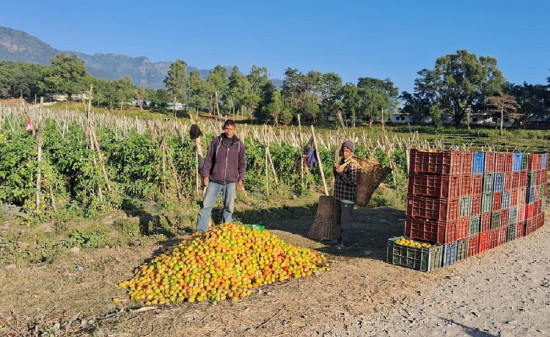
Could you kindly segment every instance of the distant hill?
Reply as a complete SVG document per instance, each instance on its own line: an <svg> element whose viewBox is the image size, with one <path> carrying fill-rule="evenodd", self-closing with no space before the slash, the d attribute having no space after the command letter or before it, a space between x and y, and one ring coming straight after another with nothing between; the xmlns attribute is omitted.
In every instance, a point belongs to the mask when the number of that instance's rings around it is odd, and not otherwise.
<svg viewBox="0 0 550 337"><path fill-rule="evenodd" d="M167 74L169 67L172 62L152 62L146 57L132 57L125 55L96 53L92 55L71 51L64 51L69 54L74 54L84 61L89 74L98 78L111 81L118 79L124 76L130 76L135 85L151 89L165 88L163 81ZM24 32L5 27L0 26L0 60L34 63L46 65L50 65L50 59L63 51L57 49L37 38ZM210 70L201 69L200 72L203 78L207 76ZM282 85L282 80L273 80L274 85L278 86ZM188 66L188 71L196 70L196 67Z"/></svg>

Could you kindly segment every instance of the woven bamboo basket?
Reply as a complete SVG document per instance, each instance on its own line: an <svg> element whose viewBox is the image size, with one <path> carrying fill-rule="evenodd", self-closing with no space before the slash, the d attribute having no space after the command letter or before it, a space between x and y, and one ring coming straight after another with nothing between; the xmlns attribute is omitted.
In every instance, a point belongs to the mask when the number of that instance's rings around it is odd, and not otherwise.
<svg viewBox="0 0 550 337"><path fill-rule="evenodd" d="M391 168L381 165L377 161L360 157L353 157L360 167L360 171L358 176L357 189L357 195L356 204L363 207L368 204L374 192L387 175L391 172Z"/></svg>
<svg viewBox="0 0 550 337"><path fill-rule="evenodd" d="M331 240L336 239L339 235L339 228L336 221L335 216L335 200L333 196L320 196L318 206L317 213L313 224L310 229L308 233L308 237L318 240Z"/></svg>

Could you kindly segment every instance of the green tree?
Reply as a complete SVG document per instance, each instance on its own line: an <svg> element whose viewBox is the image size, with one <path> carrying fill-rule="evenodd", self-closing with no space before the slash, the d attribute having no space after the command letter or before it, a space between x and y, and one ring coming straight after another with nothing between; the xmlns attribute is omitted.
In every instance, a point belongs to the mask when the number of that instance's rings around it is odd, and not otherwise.
<svg viewBox="0 0 550 337"><path fill-rule="evenodd" d="M198 70L194 70L189 74L188 83L188 104L196 110L200 110L208 105L209 94L208 85L205 81L202 80L200 72Z"/></svg>
<svg viewBox="0 0 550 337"><path fill-rule="evenodd" d="M226 90L228 82L228 78L227 71L223 66L217 65L209 74L206 80L208 84L208 89L211 93L210 97L210 109L212 113L220 115L221 113L220 107L220 103Z"/></svg>
<svg viewBox="0 0 550 337"><path fill-rule="evenodd" d="M342 78L335 73L326 73L322 74L319 88L320 92L321 108L321 112L323 113L325 120L331 116L335 117L339 110L340 112L342 108L340 93L342 86Z"/></svg>
<svg viewBox="0 0 550 337"><path fill-rule="evenodd" d="M130 76L125 76L114 82L114 98L115 102L120 102L120 110L122 110L124 105L130 103L135 98L136 88L131 80Z"/></svg>
<svg viewBox="0 0 550 337"><path fill-rule="evenodd" d="M344 112L342 118L350 118L353 122L357 117L358 111L361 111L362 102L362 98L356 85L348 82L341 88L342 106Z"/></svg>
<svg viewBox="0 0 550 337"><path fill-rule="evenodd" d="M42 81L38 83L42 92L52 94L67 94L70 100L72 95L76 93L80 94L85 92L90 81L83 61L75 55L68 55L63 52L51 58L51 66L44 68L42 74Z"/></svg>
<svg viewBox="0 0 550 337"><path fill-rule="evenodd" d="M35 64L21 62L5 61L0 61L0 98L10 98L21 97L30 100L40 94L37 83L40 78L39 75L46 66Z"/></svg>
<svg viewBox="0 0 550 337"><path fill-rule="evenodd" d="M374 78L369 78L363 77L358 79L357 87L361 90L362 95L366 97L364 100L365 104L364 111L365 111L371 125L375 119L382 119L382 113L386 112L384 119L391 113L394 112L399 103L398 100L398 88L395 87L392 81L388 79L382 80Z"/></svg>
<svg viewBox="0 0 550 337"><path fill-rule="evenodd" d="M458 50L456 54L450 54L437 59L433 70L423 69L417 73L422 77L415 79L415 91L420 93L420 97L429 99L431 105L438 104L444 112L454 115L455 124L459 125L464 117L468 106L479 107L488 96L502 92L505 82L502 72L497 68L497 60L490 56L477 58L477 56L465 50Z"/></svg>
<svg viewBox="0 0 550 337"><path fill-rule="evenodd" d="M521 121L536 118L543 118L548 115L550 115L550 83L548 86L540 84L535 84L535 85L524 82L523 85L508 84L505 92L513 96L518 104L518 111L516 111L524 116Z"/></svg>
<svg viewBox="0 0 550 337"><path fill-rule="evenodd" d="M234 66L228 80L228 87L226 93L226 97L228 102L230 106L230 114L236 114L240 110L244 112L244 108L249 109L254 100L253 96L251 92L251 85L246 76L241 73L240 72L237 66Z"/></svg>
<svg viewBox="0 0 550 337"><path fill-rule="evenodd" d="M174 103L180 102L181 103L186 103L187 76L187 63L182 60L177 60L170 65L167 76L164 80L164 82L169 92L173 97ZM175 105L174 107L174 117L176 114Z"/></svg>

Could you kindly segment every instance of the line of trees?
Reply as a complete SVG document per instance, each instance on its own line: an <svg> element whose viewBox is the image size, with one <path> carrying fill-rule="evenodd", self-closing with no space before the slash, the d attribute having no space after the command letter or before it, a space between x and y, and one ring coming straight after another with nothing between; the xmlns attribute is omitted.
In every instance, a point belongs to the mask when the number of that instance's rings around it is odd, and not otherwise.
<svg viewBox="0 0 550 337"><path fill-rule="evenodd" d="M204 79L198 70L189 72L186 61L178 60L172 63L164 81L166 89L154 90L136 87L128 76L115 81L105 81L90 76L86 71L84 62L74 55L59 54L52 58L50 66L4 61L0 62L0 98L19 97L32 100L37 96L64 94L69 96L86 93L90 84L94 85L93 104L111 109L121 109L124 102L139 101L154 101L158 106L180 103L194 110L207 110L213 114L238 114L248 116L261 123L280 124L289 124L296 120L299 114L304 121L315 123L328 120L359 120L370 123L381 120L387 120L392 113L401 112L419 117L431 116L435 124L440 124L442 115L452 115L456 126L467 121L469 112L484 110L499 116L512 115L519 120L528 117L545 117L550 115L550 76L547 85L516 84L508 83L497 65L497 59L490 56L477 56L465 50L459 50L454 54L445 55L436 60L434 69L422 69L418 73L413 93L399 92L390 79L359 77L356 83L344 83L338 74L313 71L303 73L297 69L287 68L284 73L284 79L281 87L276 87L270 79L268 69L254 65L246 75L237 67L216 66Z"/></svg>

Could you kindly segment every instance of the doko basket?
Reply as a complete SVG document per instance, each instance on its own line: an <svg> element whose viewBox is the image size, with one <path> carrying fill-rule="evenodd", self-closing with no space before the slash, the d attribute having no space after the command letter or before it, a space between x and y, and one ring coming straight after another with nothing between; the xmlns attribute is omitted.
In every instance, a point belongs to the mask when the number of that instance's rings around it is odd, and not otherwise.
<svg viewBox="0 0 550 337"><path fill-rule="evenodd" d="M369 202L375 190L391 171L391 169L381 164L374 160L360 157L354 157L353 159L357 162L360 168L357 184L357 194L356 205L365 207Z"/></svg>
<svg viewBox="0 0 550 337"><path fill-rule="evenodd" d="M308 237L318 240L332 240L337 238L339 234L339 228L335 216L335 200L333 196L319 196L319 202L316 216L312 225L308 233Z"/></svg>

